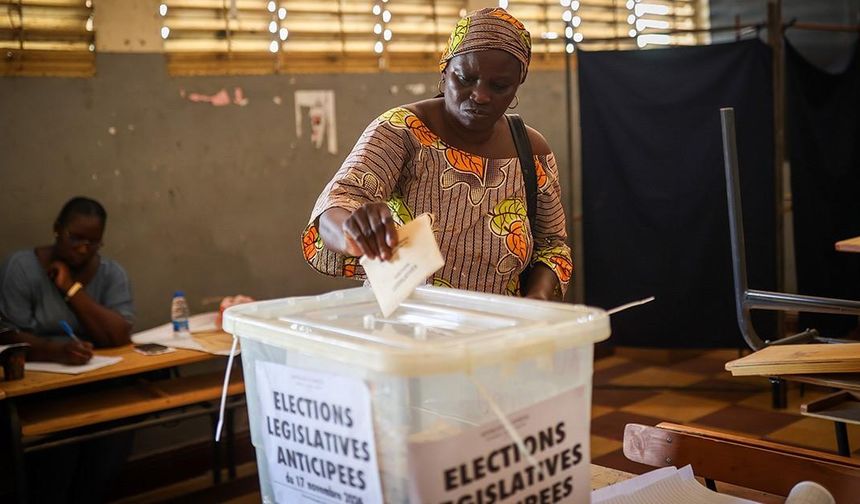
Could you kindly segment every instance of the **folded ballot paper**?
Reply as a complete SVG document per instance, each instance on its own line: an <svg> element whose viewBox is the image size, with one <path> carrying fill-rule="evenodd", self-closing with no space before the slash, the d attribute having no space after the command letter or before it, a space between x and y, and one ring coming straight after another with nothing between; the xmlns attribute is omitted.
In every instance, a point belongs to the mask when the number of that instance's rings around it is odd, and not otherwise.
<svg viewBox="0 0 860 504"><path fill-rule="evenodd" d="M362 257L360 262L364 269L373 292L379 304L384 317L390 316L403 301L420 285L424 284L429 277L445 264L431 227L431 217L427 214L423 214L398 229L398 244L391 259L384 261Z"/></svg>

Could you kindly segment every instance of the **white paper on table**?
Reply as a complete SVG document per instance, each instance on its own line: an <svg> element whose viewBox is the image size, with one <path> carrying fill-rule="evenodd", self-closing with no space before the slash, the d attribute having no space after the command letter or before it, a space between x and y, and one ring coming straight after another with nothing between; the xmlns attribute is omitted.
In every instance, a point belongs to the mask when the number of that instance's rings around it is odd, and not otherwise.
<svg viewBox="0 0 860 504"><path fill-rule="evenodd" d="M695 479L683 479L678 473L655 483L631 494L622 495L604 502L604 504L758 504L754 501L715 492L708 489Z"/></svg>
<svg viewBox="0 0 860 504"><path fill-rule="evenodd" d="M398 229L398 245L395 249L392 258L387 261L362 257L361 262L384 317L390 316L402 302L420 285L426 283L427 278L444 266L444 261L432 230L430 215L423 214Z"/></svg>
<svg viewBox="0 0 860 504"><path fill-rule="evenodd" d="M57 373L68 374L79 374L113 365L123 360L122 356L106 356L94 355L86 364L80 365L72 365L50 362L31 361L25 362L25 371L33 371Z"/></svg>
<svg viewBox="0 0 860 504"><path fill-rule="evenodd" d="M753 501L711 491L698 482L693 475L692 469L689 465L679 470L673 467L666 467L592 492L592 504L757 504Z"/></svg>
<svg viewBox="0 0 860 504"><path fill-rule="evenodd" d="M206 352L205 348L191 337L177 337L171 336L171 337L159 340L156 343L164 345L168 347Z"/></svg>
<svg viewBox="0 0 860 504"><path fill-rule="evenodd" d="M174 337L172 323L168 323L150 329L133 334L131 338L132 342L136 344L155 343L167 344L165 346L173 346L175 345L163 343L166 341L174 341L180 339ZM189 326L190 332L204 332L216 330L215 321L218 313L214 311L195 315L189 317Z"/></svg>
<svg viewBox="0 0 860 504"><path fill-rule="evenodd" d="M654 470L626 480L601 488L594 490L591 495L591 504L599 504L620 495L631 493L661 480L672 476L680 471L674 466L669 466ZM687 465L681 471L691 466Z"/></svg>

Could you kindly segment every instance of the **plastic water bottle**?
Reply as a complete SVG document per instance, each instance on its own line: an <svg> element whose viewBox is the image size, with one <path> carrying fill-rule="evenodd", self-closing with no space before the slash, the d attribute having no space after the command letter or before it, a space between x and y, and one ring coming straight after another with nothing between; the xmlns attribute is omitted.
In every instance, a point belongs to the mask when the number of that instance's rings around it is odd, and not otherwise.
<svg viewBox="0 0 860 504"><path fill-rule="evenodd" d="M173 296L171 307L171 318L173 327L174 337L186 337L190 336L189 323L189 308L183 291L176 291Z"/></svg>

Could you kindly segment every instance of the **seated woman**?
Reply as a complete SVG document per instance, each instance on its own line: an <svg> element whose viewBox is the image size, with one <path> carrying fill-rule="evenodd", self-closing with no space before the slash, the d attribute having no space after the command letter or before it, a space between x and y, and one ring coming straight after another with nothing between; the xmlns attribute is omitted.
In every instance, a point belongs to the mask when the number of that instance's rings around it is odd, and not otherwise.
<svg viewBox="0 0 860 504"><path fill-rule="evenodd" d="M531 52L530 36L519 21L500 8L487 8L472 13L459 21L441 58L440 96L388 110L368 126L341 167L319 197L303 235L304 258L320 272L362 279L365 275L356 258L363 255L388 259L397 243L396 227L423 213L432 214L434 231L446 263L431 279L433 284L463 289L525 296L540 299L561 299L569 283L572 267L555 158L542 135L532 128L527 129L537 176L537 210L531 223L526 210L527 193L517 148L505 113L515 99L518 88L526 78ZM520 272L531 266L525 285L520 285Z"/></svg>
<svg viewBox="0 0 860 504"><path fill-rule="evenodd" d="M0 267L0 312L5 320L16 327L17 331L4 333L1 343L26 342L31 344L28 360L83 364L91 358L93 347L112 347L129 343L134 313L131 290L126 272L118 263L99 255L107 216L101 204L89 198L75 197L64 205L54 224L55 244L14 252ZM67 321L81 341L76 341L63 333L60 321Z"/></svg>
<svg viewBox="0 0 860 504"><path fill-rule="evenodd" d="M3 333L1 342L26 342L32 344L27 360L54 361L70 364L84 364L92 357L92 347L112 347L129 343L134 313L131 290L126 272L118 263L99 255L107 218L104 208L96 200L77 196L63 206L54 224L55 244L15 252L0 266L0 310L6 323L14 325L16 331ZM132 448L132 432L122 432L105 437L27 454L26 461L29 483L29 502L102 502ZM82 341L78 342L63 333L60 322L67 321ZM113 384L101 382L89 385L93 391L108 388Z"/></svg>

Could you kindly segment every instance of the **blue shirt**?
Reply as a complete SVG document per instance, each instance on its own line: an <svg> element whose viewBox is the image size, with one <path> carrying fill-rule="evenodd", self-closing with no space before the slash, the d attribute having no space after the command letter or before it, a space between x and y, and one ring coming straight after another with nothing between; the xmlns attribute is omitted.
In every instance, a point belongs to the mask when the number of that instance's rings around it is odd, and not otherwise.
<svg viewBox="0 0 860 504"><path fill-rule="evenodd" d="M60 325L60 320L66 320L77 334L86 336L86 332L79 322L75 314L64 299L64 294L59 291L40 263L33 248L13 253L0 267L0 312L5 320L12 323L20 330L43 336L54 336L64 334ZM119 313L132 324L134 316L134 311L130 284L125 270L116 262L101 256L97 272L84 288L85 292L101 305Z"/></svg>

